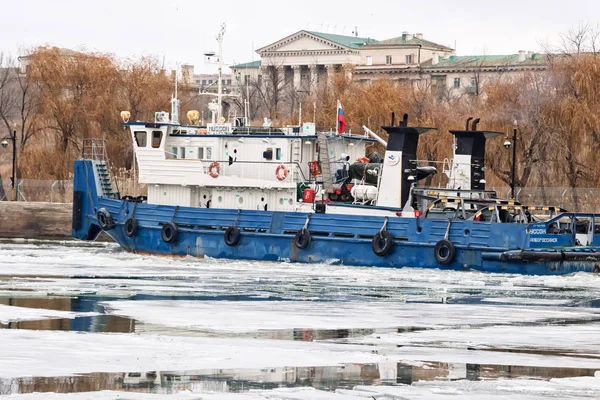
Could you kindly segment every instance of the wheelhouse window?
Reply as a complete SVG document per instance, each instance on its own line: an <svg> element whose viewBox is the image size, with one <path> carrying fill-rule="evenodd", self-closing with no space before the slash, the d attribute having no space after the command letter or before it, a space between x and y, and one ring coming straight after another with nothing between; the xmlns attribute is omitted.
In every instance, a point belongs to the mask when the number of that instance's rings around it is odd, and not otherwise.
<svg viewBox="0 0 600 400"><path fill-rule="evenodd" d="M134 134L135 139L137 147L146 147L147 145L147 132L145 131L135 131Z"/></svg>
<svg viewBox="0 0 600 400"><path fill-rule="evenodd" d="M161 145L161 143L163 135L162 131L153 131L152 134L152 148L159 148Z"/></svg>

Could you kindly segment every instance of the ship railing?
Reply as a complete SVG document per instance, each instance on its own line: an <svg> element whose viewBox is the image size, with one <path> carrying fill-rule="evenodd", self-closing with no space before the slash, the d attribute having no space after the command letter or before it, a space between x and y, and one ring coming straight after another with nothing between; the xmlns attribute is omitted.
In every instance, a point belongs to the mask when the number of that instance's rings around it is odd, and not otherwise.
<svg viewBox="0 0 600 400"><path fill-rule="evenodd" d="M296 172L300 178L297 182L306 182L310 181L306 177L302 168L298 162L274 161L235 161L230 164L230 160L202 160L203 173L209 174L212 163L219 163L219 175L237 177L245 179L254 179L278 182L291 182ZM277 172L279 169L279 176L283 178L284 172L280 166L287 170L287 177L283 179L278 179Z"/></svg>
<svg viewBox="0 0 600 400"><path fill-rule="evenodd" d="M83 139L82 154L82 158L89 159L97 161L107 161L106 144L106 140L102 139L89 138Z"/></svg>

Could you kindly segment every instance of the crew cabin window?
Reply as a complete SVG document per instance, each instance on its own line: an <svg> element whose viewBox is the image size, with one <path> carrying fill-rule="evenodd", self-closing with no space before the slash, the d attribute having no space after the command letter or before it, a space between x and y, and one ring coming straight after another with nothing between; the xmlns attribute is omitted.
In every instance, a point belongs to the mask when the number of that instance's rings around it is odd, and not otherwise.
<svg viewBox="0 0 600 400"><path fill-rule="evenodd" d="M153 131L152 134L152 148L159 148L161 144L163 134L162 131Z"/></svg>
<svg viewBox="0 0 600 400"><path fill-rule="evenodd" d="M281 160L282 156L282 152L281 148L276 148L276 160Z"/></svg>
<svg viewBox="0 0 600 400"><path fill-rule="evenodd" d="M198 150L198 159L203 160L211 160L212 158L212 147L199 147Z"/></svg>
<svg viewBox="0 0 600 400"><path fill-rule="evenodd" d="M173 159L177 159L178 157L178 147L173 147L171 148L172 152L171 150L171 155Z"/></svg>
<svg viewBox="0 0 600 400"><path fill-rule="evenodd" d="M180 150L180 157L181 159L185 159L186 158L185 151L186 150L185 147L181 147Z"/></svg>
<svg viewBox="0 0 600 400"><path fill-rule="evenodd" d="M137 147L146 147L147 143L147 132L145 131L135 131L134 134L135 139Z"/></svg>

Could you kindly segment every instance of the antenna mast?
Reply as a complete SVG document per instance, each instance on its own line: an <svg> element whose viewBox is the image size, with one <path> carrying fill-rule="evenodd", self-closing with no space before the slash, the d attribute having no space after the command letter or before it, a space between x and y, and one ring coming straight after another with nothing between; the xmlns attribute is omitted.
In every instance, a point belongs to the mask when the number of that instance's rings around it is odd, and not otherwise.
<svg viewBox="0 0 600 400"><path fill-rule="evenodd" d="M222 45L223 37L225 33L226 29L226 25L224 22L221 26L221 30L219 34L218 34L216 38L218 42L219 47L218 64L218 109L217 113L218 119L219 124L221 119L222 113Z"/></svg>

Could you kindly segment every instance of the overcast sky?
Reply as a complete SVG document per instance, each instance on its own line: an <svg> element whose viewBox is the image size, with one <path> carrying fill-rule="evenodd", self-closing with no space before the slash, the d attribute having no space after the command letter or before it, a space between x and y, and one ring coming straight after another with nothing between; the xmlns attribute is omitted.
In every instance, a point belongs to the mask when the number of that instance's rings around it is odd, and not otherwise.
<svg viewBox="0 0 600 400"><path fill-rule="evenodd" d="M428 0L422 1L390 0L342 0L338 1L312 0L285 1L281 0L194 0L0 0L3 17L0 23L0 51L16 54L20 49L47 44L62 47L112 53L121 58L131 58L151 54L164 58L168 69L185 62L195 65L197 73L206 70L203 52L217 49L216 35L222 22L227 24L224 43L224 61L229 64L259 59L254 50L303 29L350 35L357 26L359 36L381 40L402 35L402 31L423 33L425 39L456 48L458 55L481 54L512 54L520 50L540 50L542 43L559 44L561 35L582 23L597 24L600 19L600 0L453 0Z"/></svg>

